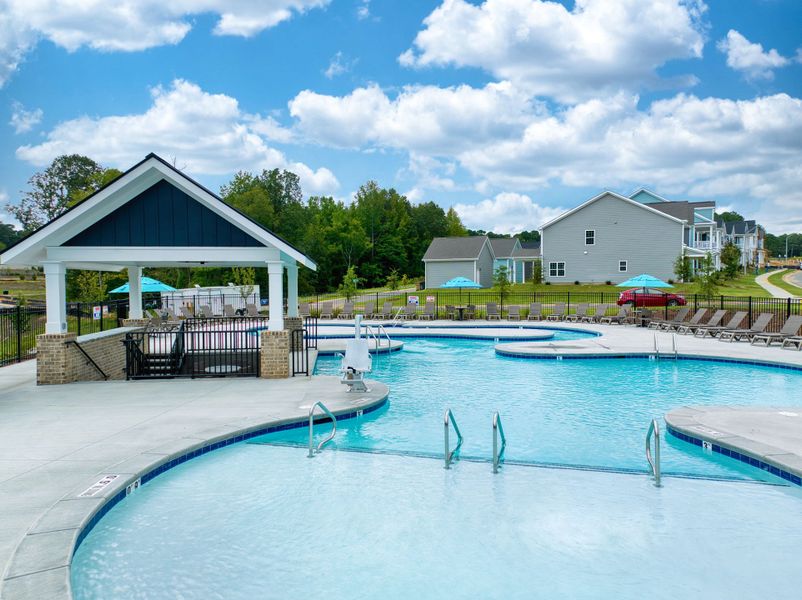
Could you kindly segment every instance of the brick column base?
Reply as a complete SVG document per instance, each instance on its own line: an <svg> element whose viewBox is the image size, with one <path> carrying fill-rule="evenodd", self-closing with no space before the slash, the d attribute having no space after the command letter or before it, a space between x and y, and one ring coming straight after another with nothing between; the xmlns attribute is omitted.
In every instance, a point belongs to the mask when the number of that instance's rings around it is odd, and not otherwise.
<svg viewBox="0 0 802 600"><path fill-rule="evenodd" d="M67 342L74 342L77 336L75 333L59 333L57 334L45 334L37 336L37 356L36 360L37 368L37 385L49 385L70 383L76 381L76 375L74 367L74 362L71 358L71 349Z"/></svg>
<svg viewBox="0 0 802 600"><path fill-rule="evenodd" d="M266 330L261 332L260 367L260 377L270 379L287 378L290 376L289 369L289 331L285 330L279 331L268 331Z"/></svg>
<svg viewBox="0 0 802 600"><path fill-rule="evenodd" d="M300 317L284 317L284 329L289 331L301 329L303 328L303 319Z"/></svg>

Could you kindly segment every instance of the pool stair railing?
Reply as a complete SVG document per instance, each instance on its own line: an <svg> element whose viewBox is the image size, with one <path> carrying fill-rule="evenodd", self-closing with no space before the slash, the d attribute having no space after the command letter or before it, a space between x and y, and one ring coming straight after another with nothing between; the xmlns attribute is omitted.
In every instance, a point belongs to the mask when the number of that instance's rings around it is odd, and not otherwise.
<svg viewBox="0 0 802 600"><path fill-rule="evenodd" d="M650 472L654 479L656 488L661 486L661 473L660 432L659 424L656 418L652 420L647 431L645 444L646 458L650 468ZM654 456L652 453L652 438L654 438Z"/></svg>
<svg viewBox="0 0 802 600"><path fill-rule="evenodd" d="M506 438L500 416L498 412L494 412L492 423L493 429L493 474L498 473L502 462L503 464L506 445ZM501 438L501 445L500 450L498 443Z"/></svg>
<svg viewBox="0 0 802 600"><path fill-rule="evenodd" d="M377 358L382 351L382 344L386 339L387 348L387 352L390 353L392 349L392 341L384 326L381 324L372 325L364 324L365 332L365 337L374 342L375 354Z"/></svg>
<svg viewBox="0 0 802 600"><path fill-rule="evenodd" d="M463 442L463 438L451 409L446 409L444 416L444 447L445 469L450 469L450 464L459 458L459 453ZM457 444L454 450L450 450L449 437L450 425L452 425L457 436Z"/></svg>
<svg viewBox="0 0 802 600"><path fill-rule="evenodd" d="M308 457L312 458L315 454L320 453L324 445L331 441L335 436L337 429L337 420L335 416L322 402L318 401L313 404L309 410L308 418L309 440L309 450ZM314 414L317 407L332 421L332 430L329 436L323 440L315 447L314 442Z"/></svg>
<svg viewBox="0 0 802 600"><path fill-rule="evenodd" d="M655 360L659 360L661 356L660 351L660 347L658 341L657 333L653 333L654 356ZM671 353L674 359L678 359L678 349L677 345L676 334L672 334L672 348Z"/></svg>

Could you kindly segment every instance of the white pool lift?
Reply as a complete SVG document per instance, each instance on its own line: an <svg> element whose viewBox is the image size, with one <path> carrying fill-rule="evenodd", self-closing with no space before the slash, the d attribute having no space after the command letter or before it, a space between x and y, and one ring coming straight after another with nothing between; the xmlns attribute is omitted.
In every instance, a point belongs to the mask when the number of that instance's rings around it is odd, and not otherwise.
<svg viewBox="0 0 802 600"><path fill-rule="evenodd" d="M361 317L357 315L355 326L355 338L347 340L345 354L342 358L340 371L341 375L341 383L350 386L348 391L365 392L370 391L364 381L364 374L372 371L372 358L369 351L369 341L361 336Z"/></svg>

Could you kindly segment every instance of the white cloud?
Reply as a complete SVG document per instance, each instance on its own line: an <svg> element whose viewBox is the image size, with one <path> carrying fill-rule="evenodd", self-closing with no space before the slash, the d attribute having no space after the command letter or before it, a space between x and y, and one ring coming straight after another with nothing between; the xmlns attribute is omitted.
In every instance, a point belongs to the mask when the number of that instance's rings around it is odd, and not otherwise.
<svg viewBox="0 0 802 600"><path fill-rule="evenodd" d="M532 0L487 0L479 6L464 0L446 0L424 20L425 27L416 36L413 46L399 57L401 65L418 68L449 65L481 68L500 79L511 80L539 95L554 97L561 101L571 102L624 89L632 90L644 84L665 86L656 73L658 68L673 59L701 58L704 39L701 17L706 8L702 0L577 0L572 11L556 1ZM668 83L687 85L695 82L693 78L684 77Z"/></svg>
<svg viewBox="0 0 802 600"><path fill-rule="evenodd" d="M360 4L357 7L357 18L361 20L366 19L371 16L370 9L370 0L360 0Z"/></svg>
<svg viewBox="0 0 802 600"><path fill-rule="evenodd" d="M335 77L343 74L351 70L356 61L349 61L340 50L331 59L328 67L324 72L324 76L329 79L333 79Z"/></svg>
<svg viewBox="0 0 802 600"><path fill-rule="evenodd" d="M205 13L211 13L219 16L213 32L217 35L251 36L291 18L294 14L327 5L331 0L174 0L167 2L160 0L118 0L111 2L104 0L0 0L0 86L15 71L24 56L40 38L44 38L72 52L84 46L103 51L136 51L167 44L178 44L192 28L191 17Z"/></svg>
<svg viewBox="0 0 802 600"><path fill-rule="evenodd" d="M81 153L110 166L127 168L152 151L166 157L176 157L178 163L194 174L228 174L241 169L286 168L298 174L307 193L331 193L340 186L333 173L324 167L314 170L302 163L290 161L283 153L267 145L265 139L278 126L273 119L242 113L235 98L222 94L209 94L195 84L176 79L168 89L157 87L152 90L153 103L145 113L94 118L86 116L63 122L48 133L43 143L18 147L16 157L38 166L44 166L60 154Z"/></svg>
<svg viewBox="0 0 802 600"><path fill-rule="evenodd" d="M490 83L481 89L464 85L448 88L432 86L411 86L403 89L393 100L376 85L355 89L351 94L342 97L323 95L307 90L301 92L289 103L290 114L298 120L297 129L307 138L320 143L340 147L357 147L373 145L410 149L435 154L452 154L468 144L480 144L518 131L540 107L508 82Z"/></svg>
<svg viewBox="0 0 802 600"><path fill-rule="evenodd" d="M27 132L40 123L43 117L43 111L38 108L30 111L26 110L22 104L15 101L12 105L12 115L9 124L13 127L16 134L19 134Z"/></svg>
<svg viewBox="0 0 802 600"><path fill-rule="evenodd" d="M766 53L761 44L751 42L736 30L729 30L726 38L719 41L716 48L727 55L726 63L731 68L741 72L749 79L772 79L774 75L773 70L785 66L790 63L789 59L780 55L776 49L771 49Z"/></svg>
<svg viewBox="0 0 802 600"><path fill-rule="evenodd" d="M475 204L455 204L454 208L467 228L484 230L507 234L516 234L522 231L536 229L542 224L561 214L566 209L551 207L544 207L534 202L529 196L511 192L501 192L491 199L485 199Z"/></svg>

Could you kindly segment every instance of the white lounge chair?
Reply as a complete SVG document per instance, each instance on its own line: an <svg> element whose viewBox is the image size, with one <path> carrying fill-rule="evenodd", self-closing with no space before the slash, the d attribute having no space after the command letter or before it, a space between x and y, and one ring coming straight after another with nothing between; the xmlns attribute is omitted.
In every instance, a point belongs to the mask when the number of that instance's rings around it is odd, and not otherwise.
<svg viewBox="0 0 802 600"><path fill-rule="evenodd" d="M372 358L369 352L368 340L364 338L347 339L345 355L342 358L340 371L341 375L341 383L349 386L349 391L365 392L370 391L365 384L364 379L364 374L372 371Z"/></svg>

